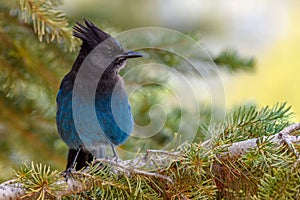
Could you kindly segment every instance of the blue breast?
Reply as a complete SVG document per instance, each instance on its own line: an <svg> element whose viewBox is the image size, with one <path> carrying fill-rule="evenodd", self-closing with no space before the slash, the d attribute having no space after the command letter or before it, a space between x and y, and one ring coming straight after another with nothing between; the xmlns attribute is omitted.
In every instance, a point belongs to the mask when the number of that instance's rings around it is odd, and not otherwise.
<svg viewBox="0 0 300 200"><path fill-rule="evenodd" d="M112 95L106 96L97 95L95 101L97 118L102 129L106 136L109 140L111 142L115 145L119 145L125 142L128 138L133 129L134 121L132 116L131 109L126 93L122 90L123 91L114 92Z"/></svg>
<svg viewBox="0 0 300 200"><path fill-rule="evenodd" d="M72 105L72 90L64 88L60 89L57 96L57 113L56 120L59 134L64 141L70 148L77 149L83 146L91 147L100 143L109 143L108 140L115 145L120 145L126 141L132 131L134 125L134 121L131 112L131 108L125 91L122 87L107 95L105 95L96 93L95 101L95 105L87 105L83 99L80 103L76 103L77 109L82 110L82 113L92 106L95 108L98 124L96 125L89 121L89 114L84 114L84 116L80 116L84 123L78 123L74 124ZM96 127L100 125L100 131Z"/></svg>

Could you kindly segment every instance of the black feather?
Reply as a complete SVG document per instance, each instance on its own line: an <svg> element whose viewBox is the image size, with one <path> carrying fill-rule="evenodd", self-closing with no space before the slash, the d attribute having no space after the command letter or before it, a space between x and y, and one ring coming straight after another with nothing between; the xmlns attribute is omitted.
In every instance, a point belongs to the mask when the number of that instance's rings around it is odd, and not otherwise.
<svg viewBox="0 0 300 200"><path fill-rule="evenodd" d="M90 164L93 159L93 157L91 153L81 150L78 154L78 150L73 149L69 149L67 161L67 164L66 169L68 169L75 166L73 166L73 165L75 158L76 160L76 168L75 168L77 171L80 170L85 167L89 165L88 164L89 162Z"/></svg>
<svg viewBox="0 0 300 200"><path fill-rule="evenodd" d="M73 27L73 35L78 38L80 38L83 42L82 47L89 48L87 49L91 50L97 46L99 44L110 37L112 37L110 35L103 31L98 28L98 27L88 20L84 19L85 25L82 24L78 22L77 21L76 26Z"/></svg>

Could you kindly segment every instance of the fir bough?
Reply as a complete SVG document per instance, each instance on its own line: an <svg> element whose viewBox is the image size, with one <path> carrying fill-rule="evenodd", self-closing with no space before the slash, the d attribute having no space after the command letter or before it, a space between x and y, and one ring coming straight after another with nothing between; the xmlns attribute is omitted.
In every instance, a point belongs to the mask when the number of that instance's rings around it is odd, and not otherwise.
<svg viewBox="0 0 300 200"><path fill-rule="evenodd" d="M279 168L273 169L268 173L264 174L263 178L260 181L257 194L252 198L253 200L264 199L300 199L300 171L298 166L295 170L296 171L291 171L290 168Z"/></svg>
<svg viewBox="0 0 300 200"><path fill-rule="evenodd" d="M251 58L245 57L241 57L238 53L237 51L230 49L226 50L223 50L219 55L214 58L214 62L218 65L222 67L226 67L227 70L233 72L242 70L247 71L253 71L254 69L255 64L255 60L252 56Z"/></svg>
<svg viewBox="0 0 300 200"><path fill-rule="evenodd" d="M254 106L247 109L241 107L229 115L228 121L214 129L219 136L202 143L184 144L171 151L153 150L148 150L146 154L137 155L134 159L125 161L106 159L97 160L86 169L77 172L65 173L65 176L59 175L56 171L50 172L48 168L40 165L25 166L16 172L19 183L25 190L25 194L47 198L58 197L65 199L197 199L279 199L299 199L299 156L298 152L300 140L296 135L300 129L300 123L290 125L289 117L291 116L290 108L284 104L276 104L275 106L258 109ZM241 141L241 137L234 137L226 132L240 130L246 129L240 134L249 135ZM266 130L275 131L264 135L257 132L256 128L261 131ZM278 121L278 127L274 127L270 122L275 119ZM239 146L241 151L235 152L231 149ZM284 124L282 129L278 128L280 123ZM240 113L242 112L244 117Z"/></svg>
<svg viewBox="0 0 300 200"><path fill-rule="evenodd" d="M46 197L50 198L51 197L55 197L55 196L54 192L62 190L66 188L66 184L62 181L63 177L61 176L59 171L50 169L50 167L45 165L31 163L31 165L27 165L21 166L19 170L15 171L16 178L16 182L17 181L21 182L23 187L27 188L26 193L27 194L22 197L25 198L34 198L40 200L45 199Z"/></svg>
<svg viewBox="0 0 300 200"><path fill-rule="evenodd" d="M65 42L64 46L69 48L69 50L73 50L79 42L72 35L72 30L69 26L68 21L64 13L56 9L63 4L63 0L19 0L19 7L21 14L21 18L26 22L32 22L33 24L34 31L37 35L40 42L44 39L48 42L56 40L59 43Z"/></svg>

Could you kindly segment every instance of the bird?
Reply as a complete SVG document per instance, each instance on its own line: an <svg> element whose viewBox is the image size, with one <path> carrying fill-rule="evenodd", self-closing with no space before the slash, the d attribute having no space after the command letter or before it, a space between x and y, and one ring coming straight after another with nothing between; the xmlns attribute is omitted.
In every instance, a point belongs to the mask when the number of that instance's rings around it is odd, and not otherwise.
<svg viewBox="0 0 300 200"><path fill-rule="evenodd" d="M69 149L68 153L66 169L73 169L78 170L82 169L92 162L94 158L104 158L106 155L105 151L107 146L111 146L115 157L118 158L115 147L126 142L134 127L134 120L132 115L131 108L125 88L125 84L123 79L119 74L120 70L126 66L126 59L142 57L142 53L131 51L125 51L118 41L110 35L99 28L89 20L84 19L84 24L77 22L73 29L73 36L80 39L82 42L78 55L70 71L64 76L57 94L56 101L57 106L56 119L56 123L59 136L65 142ZM96 114L96 125L90 118L90 114L74 115L76 109L83 111L90 110L94 110ZM86 100L86 96L90 94L89 87L90 82L96 83L93 102ZM85 70L88 71L88 67L91 72L86 72L86 76L81 76L80 72ZM88 87L77 91L76 88L77 84L80 87ZM99 130L92 127L100 126ZM95 77L98 73L101 77ZM79 124L75 121L79 119ZM81 123L80 119L85 122ZM110 63L107 64L107 59Z"/></svg>

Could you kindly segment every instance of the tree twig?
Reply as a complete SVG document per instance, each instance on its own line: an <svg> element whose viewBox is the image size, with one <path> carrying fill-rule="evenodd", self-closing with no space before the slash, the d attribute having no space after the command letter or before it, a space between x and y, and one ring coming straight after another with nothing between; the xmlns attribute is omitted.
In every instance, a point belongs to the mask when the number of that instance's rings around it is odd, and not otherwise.
<svg viewBox="0 0 300 200"><path fill-rule="evenodd" d="M271 142L279 146L280 144L285 143L289 146L289 148L295 153L296 157L298 154L293 147L293 143L299 143L300 141L300 137L291 135L294 132L300 130L300 122L291 125L285 128L278 133L272 136ZM251 139L234 143L228 148L228 153L233 157L242 155L250 149L252 148L256 148L257 146L257 142L262 138L254 138L252 139ZM263 136L262 139L266 139L270 137L271 136Z"/></svg>

